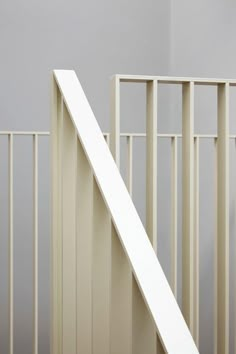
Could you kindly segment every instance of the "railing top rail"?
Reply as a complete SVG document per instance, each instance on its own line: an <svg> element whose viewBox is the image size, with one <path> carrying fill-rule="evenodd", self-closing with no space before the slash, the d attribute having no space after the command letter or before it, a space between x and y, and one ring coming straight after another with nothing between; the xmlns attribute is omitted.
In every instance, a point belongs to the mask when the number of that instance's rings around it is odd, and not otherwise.
<svg viewBox="0 0 236 354"><path fill-rule="evenodd" d="M197 85L215 85L228 83L232 86L236 86L236 79L211 78L206 78L184 77L165 76L133 75L127 75L117 74L112 77L116 77L120 82L124 82L129 83L127 82L145 83L151 81L156 80L160 83L173 84L182 84L186 83L193 82Z"/></svg>
<svg viewBox="0 0 236 354"><path fill-rule="evenodd" d="M50 131L18 131L10 130L8 131L0 131L0 135L21 135L19 136L26 135L31 135L48 136L50 135ZM182 138L182 134L180 133L159 133L158 132L157 137L164 138ZM146 138L146 133L137 133L123 132L125 133L120 133L120 137L142 137ZM217 134L194 134L195 139L196 138L204 138L208 139L211 138L215 139L217 138ZM231 139L236 139L236 134L230 134L229 137ZM103 134L105 137L110 135L110 133L108 132L104 132Z"/></svg>
<svg viewBox="0 0 236 354"><path fill-rule="evenodd" d="M123 247L131 264L133 271L147 306L154 321L158 333L165 349L169 353L199 353L192 338L160 265L140 219L133 204L129 194L102 134L88 101L74 71L60 70L54 70L54 76L58 85L87 157L92 169L102 195L109 211Z"/></svg>
<svg viewBox="0 0 236 354"><path fill-rule="evenodd" d="M50 132L48 131L16 131L12 130L14 131L0 131L0 135L40 135L45 136L50 135Z"/></svg>
<svg viewBox="0 0 236 354"><path fill-rule="evenodd" d="M125 138L129 137L138 138L146 138L147 134L145 133L137 133L123 132L125 133L120 133L120 137ZM180 133L157 133L157 137L160 138L182 138L182 134ZM219 135L215 134L193 134L193 137L196 138L203 139L217 139ZM229 137L231 139L236 139L236 134L230 134ZM102 134L104 134L104 136L109 136L110 133L106 133L108 132Z"/></svg>

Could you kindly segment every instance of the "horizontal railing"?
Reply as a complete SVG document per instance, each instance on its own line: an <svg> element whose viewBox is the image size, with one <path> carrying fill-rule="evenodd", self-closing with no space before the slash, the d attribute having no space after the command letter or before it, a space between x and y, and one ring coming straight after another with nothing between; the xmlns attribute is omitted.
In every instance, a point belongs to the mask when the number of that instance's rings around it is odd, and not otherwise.
<svg viewBox="0 0 236 354"><path fill-rule="evenodd" d="M162 352L173 353L194 353L198 352L155 254L129 195L77 78L73 71L54 71L53 87L52 140L52 273L52 353L73 354L81 352L85 353L158 353Z"/></svg>
<svg viewBox="0 0 236 354"><path fill-rule="evenodd" d="M48 131L17 131L14 130L10 131L0 131L0 135L5 135L22 136L26 135L29 136L46 136L50 135L50 132Z"/></svg>
<svg viewBox="0 0 236 354"><path fill-rule="evenodd" d="M192 82L197 85L218 86L216 85L223 84L228 84L232 86L236 86L236 81L235 79L213 78L207 78L187 77L183 77L163 76L141 75L120 75L118 74L113 77L116 78L121 83L146 83L154 81L158 81L161 84L183 84L187 83Z"/></svg>

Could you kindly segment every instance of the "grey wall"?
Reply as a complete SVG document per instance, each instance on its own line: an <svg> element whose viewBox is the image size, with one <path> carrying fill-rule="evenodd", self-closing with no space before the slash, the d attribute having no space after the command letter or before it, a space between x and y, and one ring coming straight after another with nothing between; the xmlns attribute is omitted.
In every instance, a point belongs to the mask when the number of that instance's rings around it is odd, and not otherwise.
<svg viewBox="0 0 236 354"><path fill-rule="evenodd" d="M236 5L234 1L230 0L223 1L219 0L214 1L212 0L205 1L201 0L196 2L184 0L177 1L179 2L172 1L171 12L171 67L170 72L175 75L183 76L218 77L232 78L236 76L235 59L235 47L234 36L236 24L235 21Z"/></svg>
<svg viewBox="0 0 236 354"><path fill-rule="evenodd" d="M0 49L1 53L0 78L0 130L48 130L50 126L49 109L50 75L52 69L75 69L103 131L109 129L109 77L114 73L145 74L167 74L169 69L170 49L170 1L138 0L103 0L99 2L89 0L85 1L45 1L35 2L24 0L18 3L3 0L0 5ZM27 354L32 352L32 224L29 218L32 214L32 139L19 137L14 140L14 218L15 324L15 354ZM40 190L39 211L40 230L39 236L39 352L43 354L49 353L49 217L49 147L47 138L39 138L39 186ZM0 163L1 169L0 180L0 272L0 353L8 353L8 321L7 312L8 301L7 280L7 233L8 229L7 212L7 138L0 138ZM142 93L138 87L130 96L130 101L126 100L127 116L132 115L132 121L122 118L122 129L144 130L144 114L132 109ZM136 190L141 212L143 211L142 200L143 194L139 193L139 186L144 184L142 178L137 183Z"/></svg>
<svg viewBox="0 0 236 354"><path fill-rule="evenodd" d="M1 66L0 70L1 84L1 128L28 129L49 129L49 78L51 70L56 68L75 69L80 79L98 120L104 128L108 129L108 112L109 108L108 93L109 77L115 73L145 73L150 74L157 73L166 74L168 70L169 58L169 37L170 33L169 18L169 1L161 1L147 0L144 4L141 0L128 2L124 0L114 1L103 0L98 3L94 1L51 1L33 2L25 0L20 3L1 2L0 9L0 20Z"/></svg>

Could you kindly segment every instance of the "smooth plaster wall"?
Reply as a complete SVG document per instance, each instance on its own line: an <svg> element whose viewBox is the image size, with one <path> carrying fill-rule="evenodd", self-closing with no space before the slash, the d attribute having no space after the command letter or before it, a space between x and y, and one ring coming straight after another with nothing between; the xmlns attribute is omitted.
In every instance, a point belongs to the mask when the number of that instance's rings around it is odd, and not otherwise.
<svg viewBox="0 0 236 354"><path fill-rule="evenodd" d="M49 102L50 94L50 77L52 69L75 69L96 116L103 130L109 130L109 77L115 73L142 74L168 74L170 55L170 1L136 0L66 1L30 1L12 2L4 0L0 3L0 117L0 130L49 130L50 124ZM28 354L32 352L32 167L32 139L19 137L14 140L14 162L14 235L15 245L14 249L15 293L15 347L14 354ZM39 140L39 219L40 223L39 240L39 353L45 354L49 353L49 229L50 225L49 186L49 146L47 137ZM7 187L8 183L6 154L7 150L7 139L0 138L0 284L0 353L8 353L7 337L8 333L7 304L8 306L7 259ZM124 97L124 105L127 109L122 122L122 131L133 130L144 131L144 101L138 107L134 105L145 91L141 88L135 88L129 95L129 100ZM135 186L136 200L142 215L144 192L139 191L145 177L138 173L141 167L137 162L135 168L139 179ZM142 153L144 147L136 146L137 153Z"/></svg>

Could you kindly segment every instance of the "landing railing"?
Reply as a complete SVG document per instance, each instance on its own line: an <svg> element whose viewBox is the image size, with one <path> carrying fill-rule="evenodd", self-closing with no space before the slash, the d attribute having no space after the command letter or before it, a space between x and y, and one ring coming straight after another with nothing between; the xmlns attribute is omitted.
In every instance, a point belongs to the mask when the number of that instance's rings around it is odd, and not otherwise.
<svg viewBox="0 0 236 354"><path fill-rule="evenodd" d="M236 80L181 78L150 76L115 75L111 81L111 119L110 147L118 167L120 163L120 121L121 115L120 110L121 84L146 84L146 134L123 134L127 140L127 160L128 168L127 183L128 189L132 194L132 147L133 137L146 136L146 230L155 250L158 248L157 217L158 213L157 204L157 142L159 138L168 138L171 143L171 260L171 278L170 282L174 295L177 296L177 263L178 259L177 244L177 215L178 211L177 186L178 167L177 158L178 140L182 141L182 292L182 312L198 347L199 345L199 229L199 149L200 141L204 138L210 139L214 142L215 158L215 176L213 182L216 186L215 196L216 204L215 212L216 216L216 237L213 247L215 254L215 283L214 296L212 300L215 304L214 315L214 335L215 339L214 348L214 353L229 354L229 217L229 145L230 139L235 139L235 135L229 135L229 107L231 90L236 84ZM179 86L183 89L180 105L182 109L182 134L158 134L157 124L158 118L158 106L160 99L158 92L160 85ZM217 88L216 102L217 120L217 135L194 134L195 89L205 86Z"/></svg>
<svg viewBox="0 0 236 354"><path fill-rule="evenodd" d="M117 353L151 354L164 352L171 353L194 353L198 352L145 231L127 190L77 78L73 71L54 71L53 84L52 123L52 280L52 326L51 337L53 354L100 353L104 354Z"/></svg>
<svg viewBox="0 0 236 354"><path fill-rule="evenodd" d="M4 214L7 220L3 223L1 231L6 228L7 249L8 253L7 257L7 267L1 275L1 287L6 286L4 279L7 278L8 292L7 290L8 304L7 317L1 312L1 338L3 338L1 345L1 350L5 350L6 353L12 354L17 351L14 339L18 336L18 350L22 348L22 343L19 343L19 338L23 337L16 325L15 310L15 282L19 283L19 279L16 279L15 274L16 267L19 267L19 263L15 262L15 247L16 235L21 236L15 228L15 213L20 210L16 208L15 193L15 173L14 169L15 163L16 140L20 138L25 137L29 143L31 141L32 162L31 170L32 174L32 191L30 190L32 198L32 213L27 219L25 224L30 223L29 218L32 217L32 224L33 228L32 233L32 261L31 265L32 273L32 290L33 295L32 304L32 310L28 309L28 313L32 314L32 354L38 354L39 320L39 305L38 292L39 276L38 271L39 235L39 219L38 196L39 192L38 179L38 170L39 158L38 154L39 146L39 141L42 137L49 136L49 132L37 131L0 131L0 137L6 140L7 143L4 150L2 145L3 152L6 150L6 159L1 155L1 162L8 166L8 170L5 174L7 178L7 183L4 183L4 188L8 190L1 195L1 201L8 210ZM1 245L4 246L3 235L1 233ZM1 310L3 309L4 299L1 298ZM26 202L21 199L21 205ZM24 323L27 332L28 325ZM22 169L26 169L22 163ZM3 251L6 252L5 246ZM30 255L26 252L28 257Z"/></svg>

